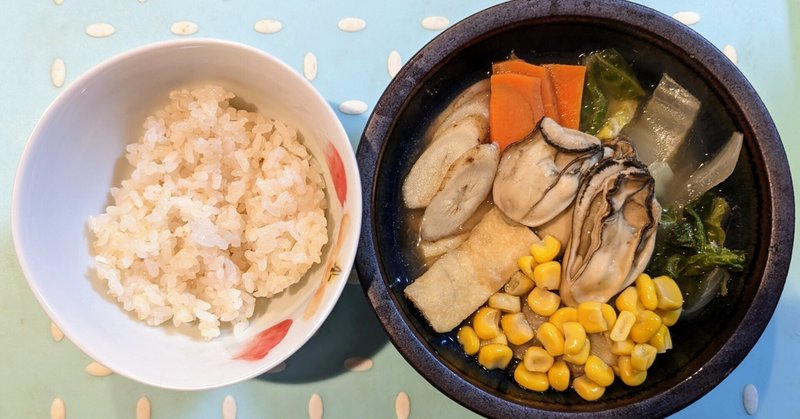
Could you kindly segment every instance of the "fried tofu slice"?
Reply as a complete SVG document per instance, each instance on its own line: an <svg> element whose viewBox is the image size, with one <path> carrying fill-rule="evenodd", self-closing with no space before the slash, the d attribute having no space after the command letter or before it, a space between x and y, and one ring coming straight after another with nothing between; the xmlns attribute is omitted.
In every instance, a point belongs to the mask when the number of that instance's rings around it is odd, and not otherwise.
<svg viewBox="0 0 800 419"><path fill-rule="evenodd" d="M405 294L421 312L436 332L444 333L453 329L485 303L491 295L498 291L518 269L517 261L520 256L528 254L530 246L540 240L528 227L507 219L497 208L492 208L474 228L467 239L463 244L440 257L427 271L404 290Z"/></svg>

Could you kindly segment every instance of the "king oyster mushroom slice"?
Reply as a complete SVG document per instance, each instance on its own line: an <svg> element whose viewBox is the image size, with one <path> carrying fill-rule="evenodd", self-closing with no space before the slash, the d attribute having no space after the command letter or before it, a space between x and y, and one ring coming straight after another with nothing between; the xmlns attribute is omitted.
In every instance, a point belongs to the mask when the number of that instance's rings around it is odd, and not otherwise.
<svg viewBox="0 0 800 419"><path fill-rule="evenodd" d="M468 116L474 116L482 118L488 125L489 109L489 101L490 85L488 79L484 79L465 89L431 125L429 133L433 133L431 137L431 141L436 141L445 130L464 118Z"/></svg>
<svg viewBox="0 0 800 419"><path fill-rule="evenodd" d="M527 138L511 145L503 152L493 187L493 200L506 216L522 224L532 227L536 227L546 223L560 214L573 202L580 183L581 176L603 156L603 147L597 138L579 131L562 127L550 118L545 117Z"/></svg>
<svg viewBox="0 0 800 419"><path fill-rule="evenodd" d="M491 189L500 156L499 147L492 143L478 145L466 151L450 166L441 187L425 210L421 224L420 234L422 239L431 241L440 239L458 232L461 225L466 222L486 198Z"/></svg>
<svg viewBox="0 0 800 419"><path fill-rule="evenodd" d="M466 151L482 142L488 134L488 124L485 120L477 116L467 116L440 134L438 138L428 146L412 167L404 182L402 189L404 201L407 207L412 209L427 207L440 187L450 165Z"/></svg>
<svg viewBox="0 0 800 419"><path fill-rule="evenodd" d="M661 208L655 198L653 178L640 162L630 159L619 160L605 159L587 173L581 184L575 205L573 216L572 234L564 255L560 295L563 302L570 306L575 306L582 302L591 301L607 302L610 298L632 283L645 268L653 251L657 226L660 219Z"/></svg>

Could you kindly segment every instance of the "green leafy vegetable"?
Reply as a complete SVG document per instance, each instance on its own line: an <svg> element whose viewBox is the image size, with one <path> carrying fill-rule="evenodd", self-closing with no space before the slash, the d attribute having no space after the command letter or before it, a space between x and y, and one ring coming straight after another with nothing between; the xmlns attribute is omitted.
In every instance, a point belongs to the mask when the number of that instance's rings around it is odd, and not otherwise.
<svg viewBox="0 0 800 419"><path fill-rule="evenodd" d="M586 79L583 92L582 101L582 106L580 122L580 130L591 135L595 135L603 125L608 108L608 102L604 94L599 88L595 79L594 73L590 71L586 73Z"/></svg>
<svg viewBox="0 0 800 419"><path fill-rule="evenodd" d="M632 120L638 108L639 101L645 94L644 90L627 62L615 49L606 49L589 54L583 58L583 64L587 67L581 115L581 130L597 136L602 140L615 138L625 125Z"/></svg>
<svg viewBox="0 0 800 419"><path fill-rule="evenodd" d="M717 267L736 272L743 270L745 255L743 251L724 248L725 236L725 227L731 208L725 199L713 193L709 192L685 207L681 216L674 210L667 210L663 213L657 237L656 249L648 267L647 271L655 275L668 275L673 278L692 277L706 275Z"/></svg>

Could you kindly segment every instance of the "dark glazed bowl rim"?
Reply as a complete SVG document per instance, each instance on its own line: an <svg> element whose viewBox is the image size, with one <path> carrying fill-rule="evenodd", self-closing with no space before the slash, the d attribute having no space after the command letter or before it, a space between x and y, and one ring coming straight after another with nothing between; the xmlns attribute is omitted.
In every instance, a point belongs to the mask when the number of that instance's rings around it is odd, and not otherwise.
<svg viewBox="0 0 800 419"><path fill-rule="evenodd" d="M715 46L686 26L650 8L620 0L533 0L504 3L481 11L459 22L435 38L408 61L383 93L367 123L357 151L363 191L363 220L356 266L363 289L395 347L412 366L439 390L467 408L484 415L502 417L543 416L562 417L579 415L595 417L630 416L665 416L687 406L715 387L738 366L763 333L777 305L789 268L794 231L794 198L788 162L778 132L761 99L740 71ZM394 302L379 258L374 218L376 179L386 141L406 103L416 92L418 83L466 46L505 28L532 24L577 23L609 24L622 28L678 57L730 103L736 103L731 115L753 139L752 144L757 150L754 157L761 160L768 198L764 203L765 228L762 235L770 246L765 266L751 305L731 336L700 370L687 376L675 386L655 396L609 410L597 411L545 411L504 399L483 390L451 369L426 347Z"/></svg>

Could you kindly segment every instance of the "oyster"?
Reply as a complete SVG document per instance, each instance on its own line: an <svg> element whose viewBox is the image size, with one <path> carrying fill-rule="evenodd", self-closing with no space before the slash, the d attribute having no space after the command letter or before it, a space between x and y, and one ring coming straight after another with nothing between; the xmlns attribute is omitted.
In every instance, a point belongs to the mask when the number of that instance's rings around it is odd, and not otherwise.
<svg viewBox="0 0 800 419"><path fill-rule="evenodd" d="M565 304L575 306L582 302L591 301L607 302L610 298L632 283L645 268L653 251L657 226L660 219L661 208L655 197L654 188L655 182L644 165L633 159L604 159L587 173L580 186L575 203L571 237L564 254L560 295Z"/></svg>
<svg viewBox="0 0 800 419"><path fill-rule="evenodd" d="M502 155L493 186L493 199L498 208L511 219L527 226L536 227L546 223L560 214L569 207L575 198L580 182L581 176L603 157L603 147L596 137L574 130L562 127L550 118L545 117L527 138L509 146Z"/></svg>

